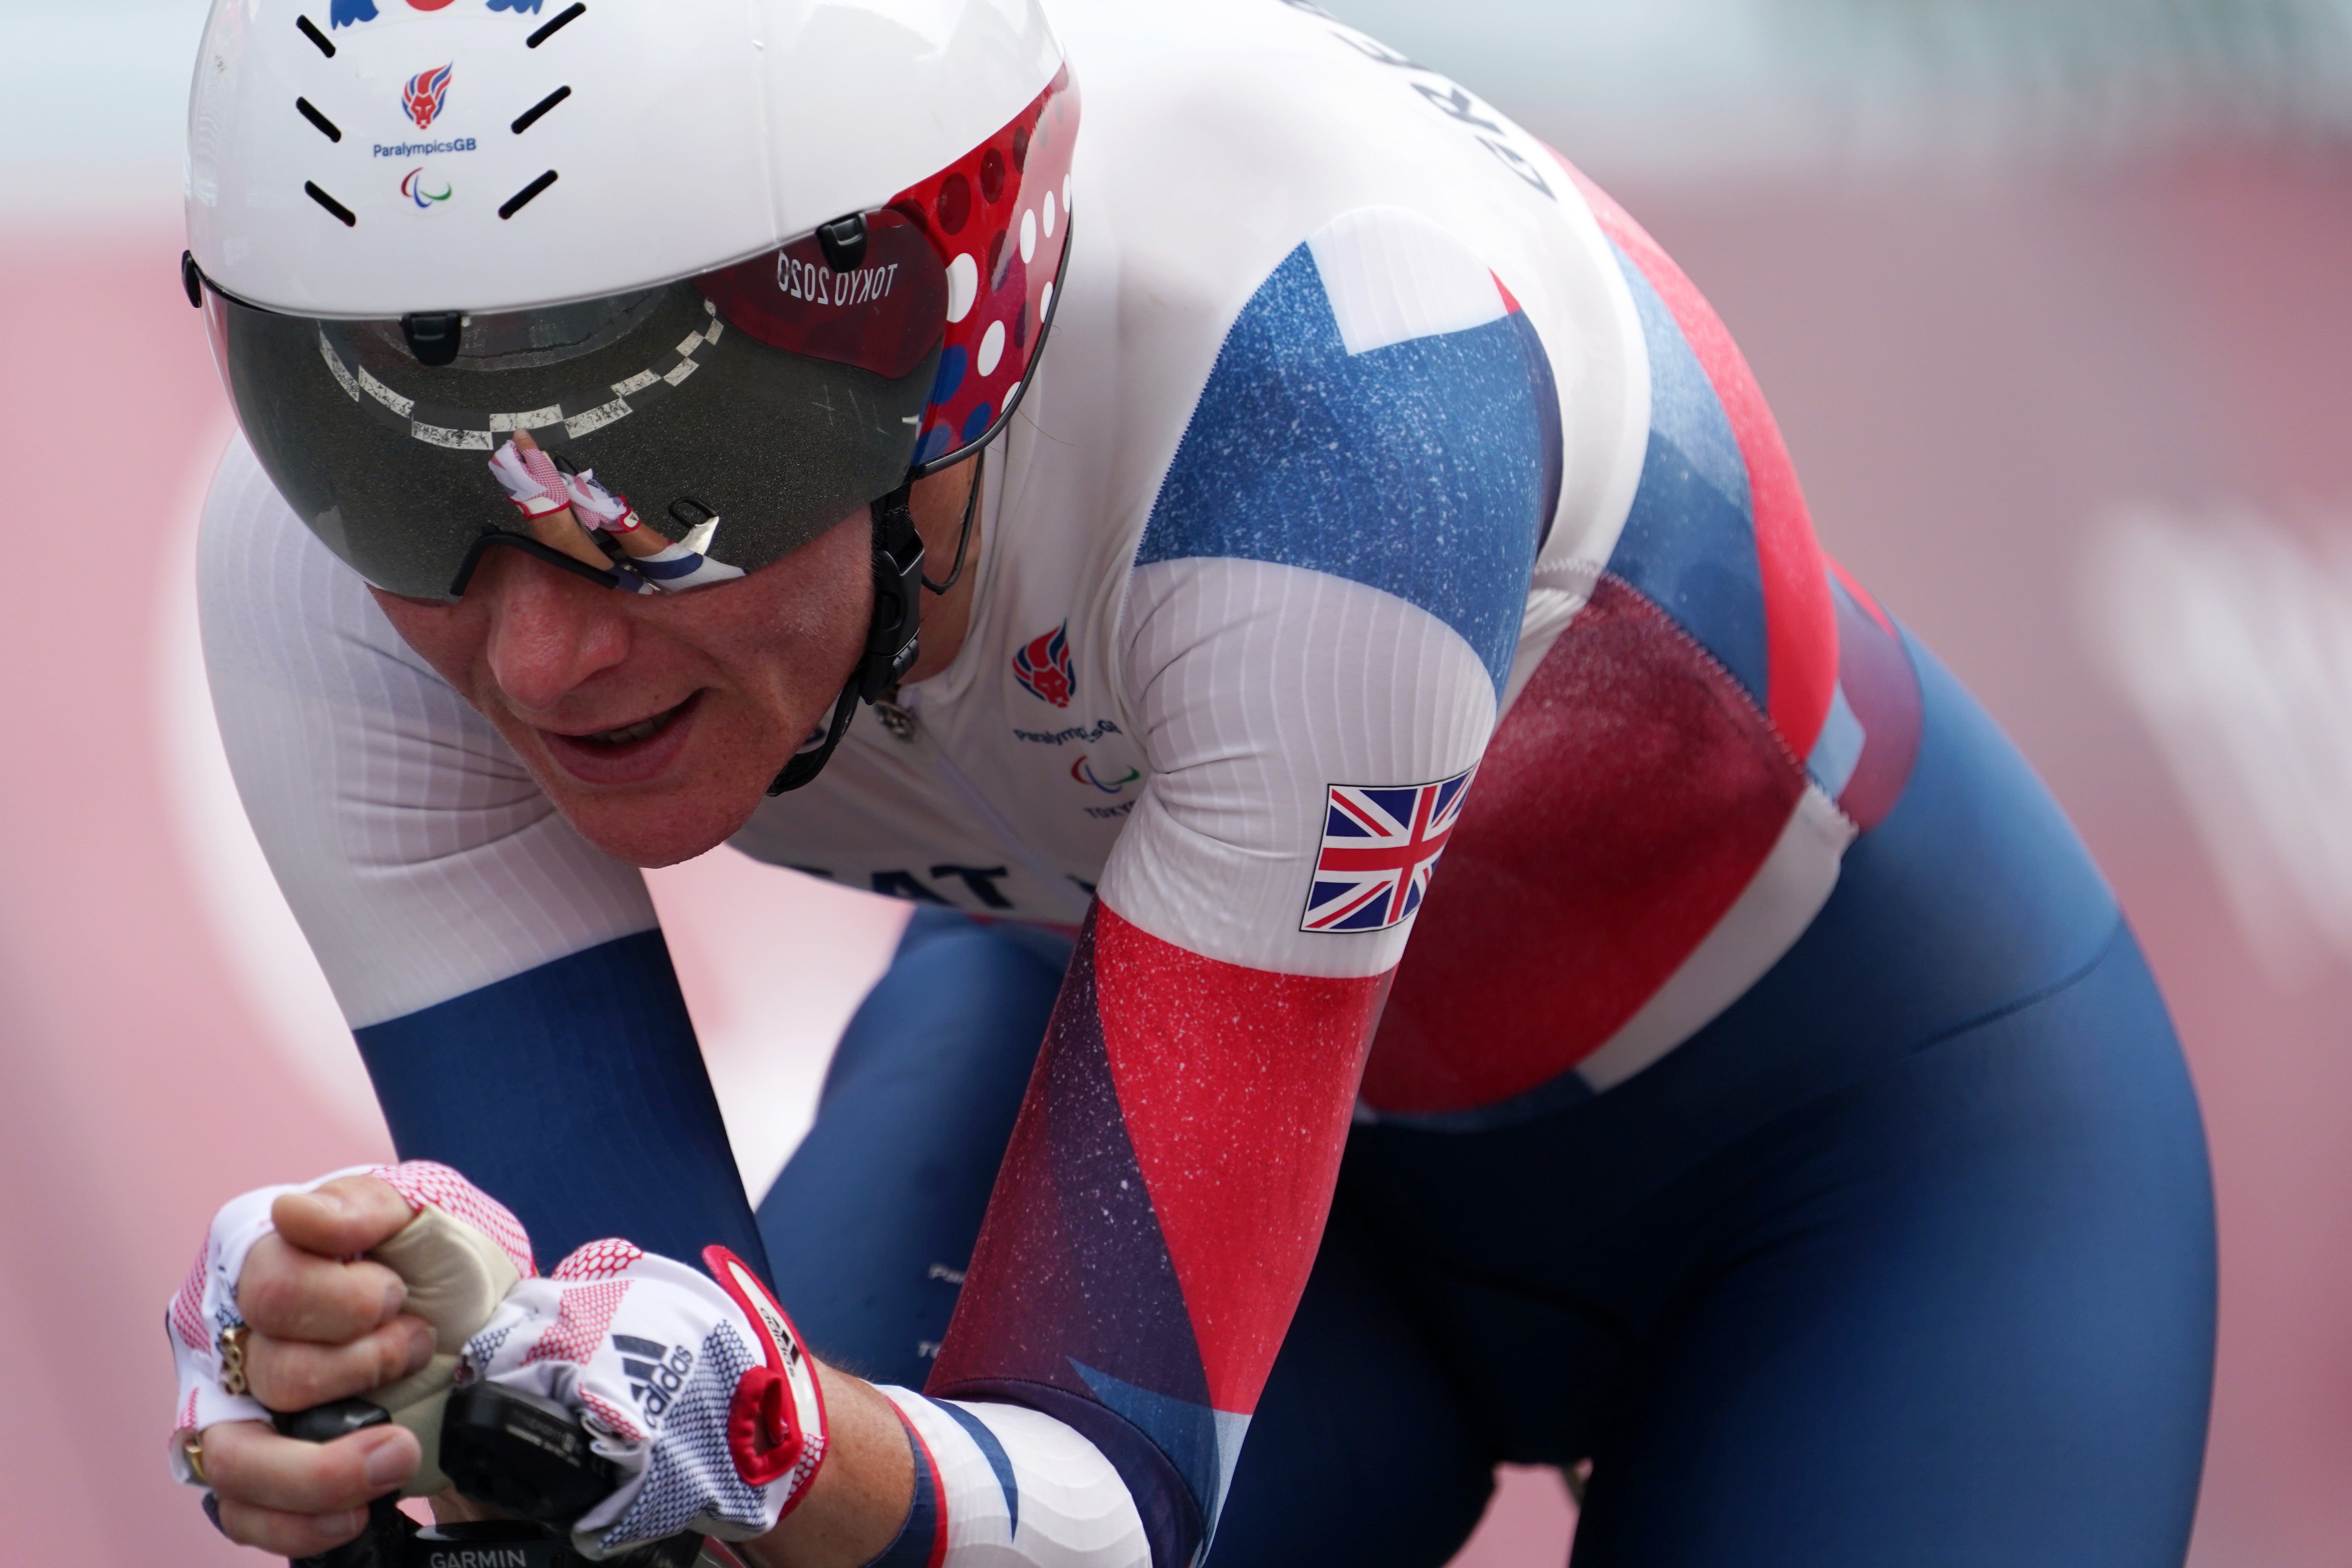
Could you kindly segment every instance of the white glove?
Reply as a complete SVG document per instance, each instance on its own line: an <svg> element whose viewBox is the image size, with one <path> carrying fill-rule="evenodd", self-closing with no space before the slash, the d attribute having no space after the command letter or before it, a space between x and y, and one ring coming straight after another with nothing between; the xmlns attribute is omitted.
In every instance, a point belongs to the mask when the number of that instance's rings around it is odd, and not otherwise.
<svg viewBox="0 0 2352 1568"><path fill-rule="evenodd" d="M584 525L617 534L632 531L640 526L640 520L625 498L613 494L596 479L593 468L565 477L567 492L576 515Z"/></svg>
<svg viewBox="0 0 2352 1568"><path fill-rule="evenodd" d="M647 553L632 553L628 565L643 579L665 592L677 592L743 576L740 569L709 558L705 552L718 520L713 518L681 541ZM607 490L590 469L566 478L575 515L587 525L618 535L637 530L642 521L625 500Z"/></svg>
<svg viewBox="0 0 2352 1568"><path fill-rule="evenodd" d="M789 1321L751 1269L723 1247L704 1249L711 1277L615 1239L580 1247L547 1278L520 1283L464 1351L457 1379L462 1386L479 1379L553 1401L585 1422L597 1452L616 1462L625 1479L615 1491L574 1523L574 1549L593 1560L688 1529L729 1541L765 1534L803 1497L823 1461L828 1435L815 1372Z"/></svg>
<svg viewBox="0 0 2352 1568"><path fill-rule="evenodd" d="M450 1168L421 1160L391 1166L357 1166L329 1173L305 1184L268 1186L239 1196L218 1210L189 1275L167 1308L167 1332L178 1372L179 1401L170 1452L174 1477L184 1484L201 1485L185 1451L186 1438L223 1421L268 1421L271 1413L248 1393L239 1337L227 1331L244 1326L236 1290L250 1249L274 1229L269 1210L278 1194L310 1191L348 1174L383 1179L405 1198L416 1217L369 1255L394 1269L410 1287L404 1310L425 1319L436 1331L436 1353L425 1368L366 1396L418 1433L425 1460L405 1490L425 1496L446 1484L435 1461L442 1402L457 1365L457 1352L517 1282L535 1275L528 1236L511 1213Z"/></svg>
<svg viewBox="0 0 2352 1568"><path fill-rule="evenodd" d="M537 519L572 505L565 478L543 449L523 450L511 438L497 450L488 464L493 476L506 491L510 500L528 519Z"/></svg>
<svg viewBox="0 0 2352 1568"><path fill-rule="evenodd" d="M671 543L655 553L634 557L629 563L635 571L664 592L674 593L730 580L745 575L740 568L715 560L681 543Z"/></svg>

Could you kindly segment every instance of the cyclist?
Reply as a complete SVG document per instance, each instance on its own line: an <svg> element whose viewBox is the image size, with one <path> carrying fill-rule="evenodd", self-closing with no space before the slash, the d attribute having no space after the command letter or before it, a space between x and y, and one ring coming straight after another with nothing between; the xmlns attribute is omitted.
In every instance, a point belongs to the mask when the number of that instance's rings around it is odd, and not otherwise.
<svg viewBox="0 0 2352 1568"><path fill-rule="evenodd" d="M666 9L421 3L263 22L217 5L192 110L190 294L204 306L241 425L207 504L201 586L210 678L247 809L351 1020L401 1153L464 1172L560 1267L463 1351L468 1374L557 1388L665 1500L592 1514L594 1550L714 1520L764 1562L818 1563L1444 1562L1476 1522L1497 1460L1592 1465L1579 1563L2179 1563L2201 1462L2214 1307L2210 1201L2195 1100L2161 1002L2103 880L2033 775L1948 674L1821 550L1756 382L1690 282L1612 201L1476 97L1300 0L1216 0L1143 12L1101 0L866 0ZM371 1265L344 1265L428 1200L351 1175L224 1213L184 1301L177 1464L240 1542L312 1552L424 1458L393 1428L300 1449L222 1386L224 1335L276 1404L360 1392L424 1363L430 1336ZM834 1061L814 1131L756 1211L744 1197L638 868L719 845L919 906ZM659 1431L615 1405L619 1341L698 1345L730 1370ZM824 1368L800 1428L823 1464L767 1479L753 1370L800 1353L760 1274ZM447 200L400 195L413 135L432 135Z"/></svg>

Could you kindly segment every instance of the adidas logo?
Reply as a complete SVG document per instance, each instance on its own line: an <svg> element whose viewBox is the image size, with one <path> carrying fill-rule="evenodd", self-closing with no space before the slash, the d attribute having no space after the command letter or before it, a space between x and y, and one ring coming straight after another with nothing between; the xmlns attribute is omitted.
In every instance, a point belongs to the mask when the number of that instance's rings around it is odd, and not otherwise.
<svg viewBox="0 0 2352 1568"><path fill-rule="evenodd" d="M682 1389L694 1364L694 1353L687 1345L668 1346L639 1337L616 1333L612 1336L614 1348L623 1354L622 1368L630 1384L630 1392L651 1423L658 1424L673 1399Z"/></svg>

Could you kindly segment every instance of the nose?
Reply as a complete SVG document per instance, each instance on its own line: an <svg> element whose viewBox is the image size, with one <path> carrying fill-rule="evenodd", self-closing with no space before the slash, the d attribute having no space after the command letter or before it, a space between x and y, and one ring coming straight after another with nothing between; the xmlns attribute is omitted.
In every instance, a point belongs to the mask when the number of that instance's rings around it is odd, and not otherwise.
<svg viewBox="0 0 2352 1568"><path fill-rule="evenodd" d="M631 648L632 628L622 594L518 552L500 551L478 571L467 597L482 599L490 617L486 653L491 674L509 701L520 711L546 713L593 675L625 662Z"/></svg>

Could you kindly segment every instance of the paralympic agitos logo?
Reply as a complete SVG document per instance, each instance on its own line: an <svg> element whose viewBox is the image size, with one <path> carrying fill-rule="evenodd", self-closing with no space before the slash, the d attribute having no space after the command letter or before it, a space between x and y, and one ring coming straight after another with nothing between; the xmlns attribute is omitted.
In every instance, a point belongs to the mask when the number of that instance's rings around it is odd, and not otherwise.
<svg viewBox="0 0 2352 1568"><path fill-rule="evenodd" d="M409 172L401 184L402 195L413 201L419 209L427 209L434 204L448 201L454 191L446 180L436 180L421 166ZM437 183L440 187L436 192L429 187Z"/></svg>
<svg viewBox="0 0 2352 1568"><path fill-rule="evenodd" d="M1122 775L1115 780L1107 780L1092 767L1090 756L1082 754L1071 767L1070 775L1075 781L1089 784L1102 793L1115 795L1141 778L1140 771L1129 765Z"/></svg>

